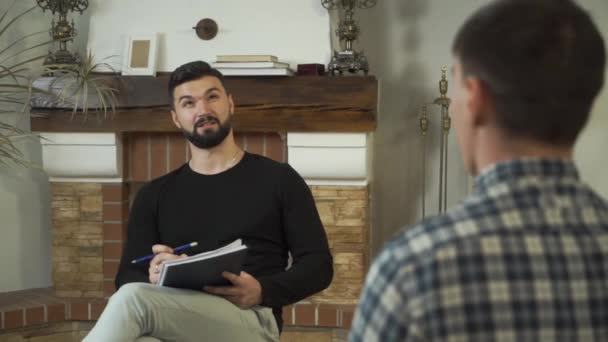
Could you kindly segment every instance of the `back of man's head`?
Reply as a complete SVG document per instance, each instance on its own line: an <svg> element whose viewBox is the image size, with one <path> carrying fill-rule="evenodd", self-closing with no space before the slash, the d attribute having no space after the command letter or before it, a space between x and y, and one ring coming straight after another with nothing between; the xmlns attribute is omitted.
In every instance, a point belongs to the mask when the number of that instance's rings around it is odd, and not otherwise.
<svg viewBox="0 0 608 342"><path fill-rule="evenodd" d="M601 35L586 12L570 0L498 0L482 8L466 21L457 34L453 46L453 54L460 61L464 75L478 77L487 88L497 116L497 125L509 136L526 138L553 145L571 146L586 123L593 102L603 84L605 61L605 50Z"/></svg>

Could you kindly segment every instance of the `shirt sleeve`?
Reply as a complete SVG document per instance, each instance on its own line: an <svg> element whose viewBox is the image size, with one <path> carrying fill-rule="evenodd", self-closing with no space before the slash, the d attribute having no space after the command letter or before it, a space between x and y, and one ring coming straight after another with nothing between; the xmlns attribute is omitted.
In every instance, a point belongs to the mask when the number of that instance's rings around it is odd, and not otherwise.
<svg viewBox="0 0 608 342"><path fill-rule="evenodd" d="M402 275L409 272L402 270L394 259L390 250L385 250L378 257L368 272L362 295L355 313L349 337L349 342L378 341L386 342L399 341L418 341L408 332L409 317L409 308L407 300L403 293Z"/></svg>
<svg viewBox="0 0 608 342"><path fill-rule="evenodd" d="M136 196L129 214L126 243L122 255L118 272L115 281L116 288L128 283L135 282L149 282L148 274L149 262L131 264L132 260L152 253L151 247L160 241L157 226L157 213L158 191L156 191L150 182L142 187Z"/></svg>
<svg viewBox="0 0 608 342"><path fill-rule="evenodd" d="M279 198L281 205L281 213L286 241L293 260L291 267L284 272L268 276L264 276L257 278L261 285L263 294L262 305L270 307L281 307L308 297L328 287L333 277L333 261L329 248L325 231L320 219L312 194L306 183L296 171L286 163L280 184Z"/></svg>

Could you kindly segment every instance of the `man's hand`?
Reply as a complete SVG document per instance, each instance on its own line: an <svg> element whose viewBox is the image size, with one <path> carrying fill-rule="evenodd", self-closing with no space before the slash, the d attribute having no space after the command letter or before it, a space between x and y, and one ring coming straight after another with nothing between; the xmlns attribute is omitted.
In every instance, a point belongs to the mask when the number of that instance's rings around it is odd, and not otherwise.
<svg viewBox="0 0 608 342"><path fill-rule="evenodd" d="M169 247L164 245L157 244L152 247L152 250L155 256L150 262L149 267L149 281L153 284L157 284L159 280L160 272L162 265L164 261L182 258L186 257L186 254L178 255L173 254L173 249Z"/></svg>
<svg viewBox="0 0 608 342"><path fill-rule="evenodd" d="M213 287L208 286L204 288L205 291L225 298L242 309L247 309L262 302L262 289L260 283L252 276L246 272L242 272L238 275L228 272L223 272L222 275L233 284L233 286Z"/></svg>

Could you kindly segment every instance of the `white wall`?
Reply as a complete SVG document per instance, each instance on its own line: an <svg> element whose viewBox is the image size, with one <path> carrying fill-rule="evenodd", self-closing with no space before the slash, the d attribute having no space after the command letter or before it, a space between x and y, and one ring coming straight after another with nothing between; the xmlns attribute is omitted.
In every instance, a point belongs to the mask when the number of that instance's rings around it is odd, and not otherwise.
<svg viewBox="0 0 608 342"><path fill-rule="evenodd" d="M372 177L372 248L376 252L391 235L404 226L410 225L421 219L421 148L422 142L418 120L422 104L435 98L439 95L437 83L440 78L440 67L451 63L451 43L457 29L474 10L488 2L485 0L382 0L374 8L358 12L362 33L358 47L364 49L370 61L371 73L378 77L380 86L378 126L373 138L374 155ZM608 91L606 86L596 104L591 121L582 136L576 150L576 160L581 170L582 177L601 193L608 198L608 179L605 175L608 164L608 116ZM437 204L439 153L439 110L434 108L434 113L430 115L432 133L428 150L430 161L427 165L427 177L426 195L427 215L436 212ZM448 208L467 195L471 180L467 175L459 157L452 130L450 134L448 190ZM608 2L601 0L586 0L581 2L590 9L605 37L608 37Z"/></svg>
<svg viewBox="0 0 608 342"><path fill-rule="evenodd" d="M50 229L47 200L49 199L48 182L44 174L37 170L18 168L12 168L0 165L0 236L0 268L2 272L0 279L0 292L11 291L31 287L49 286L51 281L50 266ZM29 25L34 18L40 19L43 15L36 13L21 21L0 37L0 50L27 32L32 33L28 29L40 30L42 23L33 27ZM35 162L40 162L39 145L34 141L22 141L16 143L25 155ZM24 128L29 127L27 117L1 114L0 121ZM16 15L32 5L23 2L15 4L10 13ZM0 5L0 12L4 12L10 3ZM6 105L0 109L9 110L14 110ZM48 34L39 39L48 39ZM46 238L46 244L40 241Z"/></svg>
<svg viewBox="0 0 608 342"><path fill-rule="evenodd" d="M51 271L51 243L52 239L50 202L51 198L48 177L40 168L5 167L0 165L0 269L2 273L0 280L0 292L50 286L52 282ZM0 49L29 33L49 30L52 16L49 12L43 13L41 9L36 9L18 21L0 37ZM17 146L31 162L38 166L42 165L41 145L38 139L24 139L17 142ZM0 120L14 124L24 129L29 129L29 114L19 116L0 114ZM7 19L15 16L36 4L34 0L17 0L11 9ZM75 15L76 29L82 34L73 45L82 52L87 29L80 17ZM18 45L14 51L18 51L42 42L48 41L50 37L45 31L40 34ZM14 63L38 55L44 55L50 46L42 46L14 59ZM0 12L4 12L13 1L1 1ZM41 65L43 61L38 61L34 65Z"/></svg>
<svg viewBox="0 0 608 342"><path fill-rule="evenodd" d="M4 166L0 170L0 216L2 220L0 224L0 268L2 272L0 279L0 292L12 291L30 288L46 287L51 285L51 243L52 239L50 217L50 188L47 177L42 171L33 169L8 169ZM26 156L35 162L40 163L39 144L35 141L19 144Z"/></svg>
<svg viewBox="0 0 608 342"><path fill-rule="evenodd" d="M585 129L579 139L575 149L575 160L579 168L582 179L599 192L604 198L608 198L608 179L607 175L608 165L608 68L605 69L605 84L595 103L590 119ZM590 12L596 24L599 28L604 38L606 47L608 48L608 3L604 0L581 0L578 2Z"/></svg>
<svg viewBox="0 0 608 342"><path fill-rule="evenodd" d="M91 5L91 14L88 46L99 59L114 55L113 64L117 70L121 70L121 59L124 54L124 47L128 34L159 33L159 53L157 63L157 71L171 71L181 64L194 60L215 61L215 56L222 54L272 54L284 61L291 63L294 68L296 63L328 63L330 56L329 15L318 0L268 0L262 1L240 0L179 0L175 1L159 0L92 0ZM192 28L202 18L211 18L217 22L219 29L218 35L214 39L207 41L199 39Z"/></svg>

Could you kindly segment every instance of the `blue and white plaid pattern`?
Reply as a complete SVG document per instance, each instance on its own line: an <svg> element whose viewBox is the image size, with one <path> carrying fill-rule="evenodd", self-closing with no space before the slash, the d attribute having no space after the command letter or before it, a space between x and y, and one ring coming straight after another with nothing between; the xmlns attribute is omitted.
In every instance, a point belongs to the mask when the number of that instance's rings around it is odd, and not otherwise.
<svg viewBox="0 0 608 342"><path fill-rule="evenodd" d="M428 219L401 233L387 245L371 267L352 327L349 341L518 341L608 341L608 204L579 180L575 166L570 162L554 160L524 159L497 164L476 178L475 194L463 203L446 214Z"/></svg>

